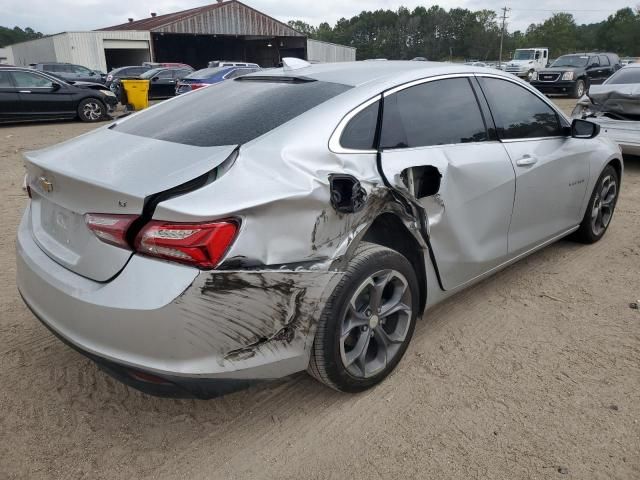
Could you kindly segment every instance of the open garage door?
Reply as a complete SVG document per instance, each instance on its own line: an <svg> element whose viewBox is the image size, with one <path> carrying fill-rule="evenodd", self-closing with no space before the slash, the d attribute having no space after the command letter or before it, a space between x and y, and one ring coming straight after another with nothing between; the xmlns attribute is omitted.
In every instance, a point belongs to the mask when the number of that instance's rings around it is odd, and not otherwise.
<svg viewBox="0 0 640 480"><path fill-rule="evenodd" d="M206 67L209 61L214 60L241 61L256 63L265 68L278 66L283 56L294 56L300 58L305 58L306 37L270 37L248 36L202 35L158 33L153 33L152 38L156 62L173 62L186 63L197 69Z"/></svg>
<svg viewBox="0 0 640 480"><path fill-rule="evenodd" d="M144 62L151 61L149 42L144 40L109 40L105 39L104 44L105 58L108 70L123 66L140 65Z"/></svg>

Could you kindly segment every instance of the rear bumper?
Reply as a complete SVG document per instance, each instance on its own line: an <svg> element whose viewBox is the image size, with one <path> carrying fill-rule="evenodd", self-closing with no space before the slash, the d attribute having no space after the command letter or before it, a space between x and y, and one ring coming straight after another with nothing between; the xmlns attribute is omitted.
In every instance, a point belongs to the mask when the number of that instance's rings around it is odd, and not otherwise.
<svg viewBox="0 0 640 480"><path fill-rule="evenodd" d="M109 282L95 282L72 272L50 259L34 242L27 223L28 209L18 230L17 251L17 284L22 297L37 318L66 342L115 373L133 380L128 372L137 371L152 374L190 391L216 382L222 392L226 392L229 386L246 385L251 381L279 378L306 369L315 330L315 321L324 304L327 293L339 279L337 272L285 271L218 271L204 272L188 267L134 255L122 272Z"/></svg>
<svg viewBox="0 0 640 480"><path fill-rule="evenodd" d="M531 85L543 93L548 94L570 94L574 90L576 83L575 81L564 81L548 82L532 81Z"/></svg>

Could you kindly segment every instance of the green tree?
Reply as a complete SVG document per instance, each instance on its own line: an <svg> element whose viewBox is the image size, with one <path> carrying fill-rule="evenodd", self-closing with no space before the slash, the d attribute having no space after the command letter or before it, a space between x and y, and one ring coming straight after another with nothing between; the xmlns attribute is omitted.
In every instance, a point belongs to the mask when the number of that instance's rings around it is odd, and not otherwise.
<svg viewBox="0 0 640 480"><path fill-rule="evenodd" d="M16 43L44 37L42 33L34 31L32 28L28 27L23 30L17 26L12 29L5 27L0 26L0 48Z"/></svg>

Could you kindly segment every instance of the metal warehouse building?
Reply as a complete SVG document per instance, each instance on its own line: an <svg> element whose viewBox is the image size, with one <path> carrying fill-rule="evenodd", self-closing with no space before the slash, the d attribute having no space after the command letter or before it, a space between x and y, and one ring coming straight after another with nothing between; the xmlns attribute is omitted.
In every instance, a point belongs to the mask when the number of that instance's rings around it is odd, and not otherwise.
<svg viewBox="0 0 640 480"><path fill-rule="evenodd" d="M236 0L219 1L213 4L164 15L153 14L148 18L137 20L131 19L126 23L88 32L66 32L31 41L12 45L11 52L16 66L42 62L65 62L83 65L93 69L105 71L124 65L139 65L144 61L186 63L198 68L205 67L210 60L237 60L257 63L263 67L272 67L278 65L283 57L295 57L317 62L355 61L355 48L321 42L310 39L287 25Z"/></svg>

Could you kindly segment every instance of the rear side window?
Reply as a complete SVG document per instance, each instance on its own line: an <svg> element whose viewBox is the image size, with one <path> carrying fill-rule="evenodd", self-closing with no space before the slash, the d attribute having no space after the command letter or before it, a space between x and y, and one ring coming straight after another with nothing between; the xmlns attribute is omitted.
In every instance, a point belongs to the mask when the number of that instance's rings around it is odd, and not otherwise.
<svg viewBox="0 0 640 480"><path fill-rule="evenodd" d="M11 80L10 72L0 70L0 88L14 88L14 87Z"/></svg>
<svg viewBox="0 0 640 480"><path fill-rule="evenodd" d="M556 112L541 99L524 88L509 81L491 78L478 78L481 84L494 117L499 137L503 139L537 138L541 137L558 136L562 134L560 121Z"/></svg>
<svg viewBox="0 0 640 480"><path fill-rule="evenodd" d="M379 102L375 102L364 109L352 118L344 129L340 138L340 145L344 148L360 150L370 150L375 148L375 136L377 124L379 107Z"/></svg>
<svg viewBox="0 0 640 480"><path fill-rule="evenodd" d="M347 85L317 81L298 83L241 79L218 83L205 89L197 90L174 101L164 103L142 112L114 127L115 131L171 142L206 147L244 144L270 131L328 100L350 89Z"/></svg>
<svg viewBox="0 0 640 480"><path fill-rule="evenodd" d="M488 137L484 121L474 93L467 78L457 78L430 82L411 87L385 98L381 140L381 148L404 148L486 141Z"/></svg>

